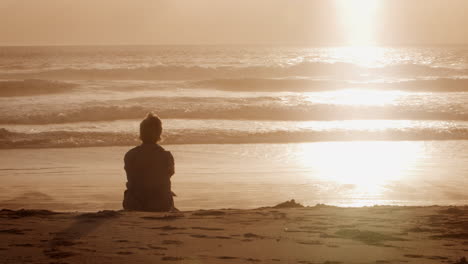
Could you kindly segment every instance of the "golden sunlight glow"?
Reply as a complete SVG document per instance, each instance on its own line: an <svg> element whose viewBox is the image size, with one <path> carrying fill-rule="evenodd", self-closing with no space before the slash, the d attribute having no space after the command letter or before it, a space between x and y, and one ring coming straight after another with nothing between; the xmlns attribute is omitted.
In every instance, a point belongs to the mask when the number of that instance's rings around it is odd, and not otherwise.
<svg viewBox="0 0 468 264"><path fill-rule="evenodd" d="M308 93L304 95L306 100L310 102L318 102L328 104L351 105L380 106L384 105L388 105L396 102L398 98L402 97L402 92L396 91L388 91L384 92L362 89L347 89L347 90L327 92L319 93L321 94L313 93Z"/></svg>
<svg viewBox="0 0 468 264"><path fill-rule="evenodd" d="M410 142L399 142L397 145L392 142L377 142L357 141L355 142L327 142L312 144L303 144L300 156L300 162L303 167L308 167L313 166L314 170L313 176L323 180L330 181L340 184L352 185L355 191L373 197L379 196L384 190L386 185L401 179L410 180L406 178L413 167L418 161L423 150L421 145L413 144Z"/></svg>
<svg viewBox="0 0 468 264"><path fill-rule="evenodd" d="M346 47L339 47L330 49L330 56L337 61L344 61L365 67L380 67L384 66L389 63L391 63L386 56L389 49L384 47L368 46L348 46Z"/></svg>
<svg viewBox="0 0 468 264"><path fill-rule="evenodd" d="M355 46L367 46L375 44L374 33L374 27L377 8L379 7L379 0L335 0L339 16L344 27L346 38L348 45Z"/></svg>

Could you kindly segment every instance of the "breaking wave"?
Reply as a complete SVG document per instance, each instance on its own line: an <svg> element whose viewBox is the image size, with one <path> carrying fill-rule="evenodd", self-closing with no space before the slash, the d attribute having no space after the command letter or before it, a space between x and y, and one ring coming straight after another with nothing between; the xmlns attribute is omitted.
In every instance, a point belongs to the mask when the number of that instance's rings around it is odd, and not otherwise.
<svg viewBox="0 0 468 264"><path fill-rule="evenodd" d="M384 106L348 105L319 104L311 103L298 105L278 102L274 103L262 103L261 98L256 105L245 99L238 99L240 102L230 104L227 99L224 105L222 100L210 103L209 99L200 103L195 102L201 98L192 98L194 103L181 103L172 105L163 103L143 104L124 106L83 106L79 108L58 112L31 112L15 115L1 114L0 119L0 124L40 124L67 123L87 121L106 121L141 118L151 111L157 112L162 119L193 119L258 120L307 121L316 120L320 121L337 120L373 120L377 119L386 120L457 120L464 121L468 120L468 112L464 109L444 109L440 107L436 108L430 105L388 105ZM257 100L256 97L250 100Z"/></svg>
<svg viewBox="0 0 468 264"><path fill-rule="evenodd" d="M50 69L41 71L22 73L4 73L0 74L0 78L18 79L21 78L35 78L79 80L174 80L197 79L248 78L275 78L297 76L307 77L328 76L338 79L360 79L364 76L373 76L377 77L382 76L443 76L464 75L468 74L467 69L459 69L436 67L432 67L428 65L412 64L399 64L370 68L350 63L340 62L333 63L319 62L302 62L294 65L254 66L237 67L231 66L219 66L215 67L164 65L134 68L116 68L106 69L88 68L80 69L74 68Z"/></svg>
<svg viewBox="0 0 468 264"><path fill-rule="evenodd" d="M167 130L162 144L232 144L255 143L282 143L328 141L381 140L468 140L468 128L453 128L441 130L432 128L404 129L391 129L375 131L361 130L353 130L339 129L331 131L305 130L259 131L255 132L239 131L232 131L219 129L205 130ZM36 148L59 147L78 147L101 146L123 146L139 144L136 134L124 133L96 132L83 132L55 131L35 133L18 133L9 131L5 129L0 129L0 148Z"/></svg>
<svg viewBox="0 0 468 264"><path fill-rule="evenodd" d="M269 92L319 92L346 89L366 89L378 91L385 90L398 90L410 92L463 92L468 91L468 79L458 79L444 78L432 80L412 80L393 82L363 82L359 83L355 82L330 80L316 80L296 78L270 79L266 78L242 78L238 79L213 79L197 81L194 82L195 87L238 92L256 92L260 91Z"/></svg>

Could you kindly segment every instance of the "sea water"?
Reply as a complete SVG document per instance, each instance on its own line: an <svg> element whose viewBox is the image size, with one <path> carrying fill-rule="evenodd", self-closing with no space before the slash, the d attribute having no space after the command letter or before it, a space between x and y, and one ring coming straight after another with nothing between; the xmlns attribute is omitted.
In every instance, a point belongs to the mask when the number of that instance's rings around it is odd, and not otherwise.
<svg viewBox="0 0 468 264"><path fill-rule="evenodd" d="M173 180L177 206L182 209L237 207L248 208L270 205L289 199L295 199L305 204L324 203L345 206L384 204L413 205L444 204L467 204L466 188L468 183L468 47L418 47L406 48L372 47L357 48L341 47L303 47L135 46L101 46L97 47L0 47L0 176L2 180L0 205L10 208L39 207L63 210L120 209L125 180L122 157L130 147L138 144L138 124L148 111L154 111L164 120L163 146L175 154L176 170Z"/></svg>

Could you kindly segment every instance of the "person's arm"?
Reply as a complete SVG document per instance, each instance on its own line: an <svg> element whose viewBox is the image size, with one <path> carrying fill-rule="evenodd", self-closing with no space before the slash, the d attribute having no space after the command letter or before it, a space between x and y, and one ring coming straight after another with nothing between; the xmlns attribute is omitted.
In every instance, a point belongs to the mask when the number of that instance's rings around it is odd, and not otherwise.
<svg viewBox="0 0 468 264"><path fill-rule="evenodd" d="M130 186L133 182L133 169L131 164L132 156L133 156L130 151L126 153L124 157L124 169L126 173L127 178L127 182L126 184L127 188L130 188Z"/></svg>
<svg viewBox="0 0 468 264"><path fill-rule="evenodd" d="M172 177L175 173L175 164L173 156L171 153L172 152L167 152L168 154L168 173L169 177Z"/></svg>
<svg viewBox="0 0 468 264"><path fill-rule="evenodd" d="M170 151L166 152L168 153L168 174L170 179L174 174L175 172L175 164L174 159ZM177 196L172 190L171 192L172 196Z"/></svg>

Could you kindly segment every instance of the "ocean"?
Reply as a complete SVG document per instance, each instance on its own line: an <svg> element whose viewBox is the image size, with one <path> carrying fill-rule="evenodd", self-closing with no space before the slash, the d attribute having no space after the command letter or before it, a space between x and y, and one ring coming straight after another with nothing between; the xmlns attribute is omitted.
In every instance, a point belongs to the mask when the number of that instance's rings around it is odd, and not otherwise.
<svg viewBox="0 0 468 264"><path fill-rule="evenodd" d="M46 46L40 47L0 47L0 180L0 208L42 208L65 211L119 209L126 180L123 168L123 156L129 148L138 144L139 121L151 110L163 119L164 132L162 145L175 155L176 171L173 180L177 208L185 210L208 208L251 208L272 205L292 198L308 206L320 203L342 206L468 204L468 47L295 47L239 46Z"/></svg>

